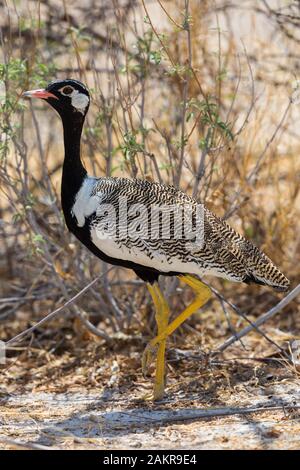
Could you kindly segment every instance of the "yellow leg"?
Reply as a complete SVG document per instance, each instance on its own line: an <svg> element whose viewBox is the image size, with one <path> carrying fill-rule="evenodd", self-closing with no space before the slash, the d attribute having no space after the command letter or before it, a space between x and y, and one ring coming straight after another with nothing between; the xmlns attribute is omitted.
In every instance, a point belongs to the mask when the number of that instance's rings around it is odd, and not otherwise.
<svg viewBox="0 0 300 470"><path fill-rule="evenodd" d="M211 295L210 289L199 280L191 275L183 275L178 278L187 284L194 289L196 293L196 297L192 303L177 317L168 325L164 322L165 328L158 330L158 333L156 337L152 339L145 349L143 356L142 362L143 366L143 370L147 370L152 360L153 353L157 344L161 345L164 340L170 335L189 317L205 304L209 299ZM164 346L165 349L165 342Z"/></svg>
<svg viewBox="0 0 300 470"><path fill-rule="evenodd" d="M157 283L153 284L155 285L147 284L148 289L154 302L156 311L155 314L156 321L157 323L158 335L161 335L165 330L167 328L169 316L169 308L167 303ZM166 340L165 338L158 342L157 360L156 367L156 372L154 388L154 400L161 400L164 394L165 378L165 358ZM142 364L143 372L145 375L147 369L146 365L142 359Z"/></svg>

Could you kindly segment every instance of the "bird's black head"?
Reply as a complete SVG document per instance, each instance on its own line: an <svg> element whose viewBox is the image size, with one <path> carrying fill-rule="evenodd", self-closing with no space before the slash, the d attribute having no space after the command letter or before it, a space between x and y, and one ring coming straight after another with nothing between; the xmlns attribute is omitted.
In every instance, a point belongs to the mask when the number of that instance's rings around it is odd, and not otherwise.
<svg viewBox="0 0 300 470"><path fill-rule="evenodd" d="M59 113L62 118L77 119L79 118L84 119L89 107L90 101L90 96L86 87L79 81L72 79L66 79L64 80L57 80L53 81L44 89L31 90L23 93L23 97L36 98L40 98L45 100Z"/></svg>

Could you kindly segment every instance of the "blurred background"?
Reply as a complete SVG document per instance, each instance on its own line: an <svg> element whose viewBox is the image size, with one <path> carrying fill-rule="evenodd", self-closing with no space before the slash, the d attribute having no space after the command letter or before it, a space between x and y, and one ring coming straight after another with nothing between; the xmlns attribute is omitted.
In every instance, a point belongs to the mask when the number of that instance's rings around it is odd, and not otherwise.
<svg viewBox="0 0 300 470"><path fill-rule="evenodd" d="M0 338L6 341L66 303L99 275L99 280L74 304L8 351L9 367L3 371L3 382L13 391L16 387L40 388L64 381L70 388L80 382L89 387L105 383L106 369L116 362L125 373L119 382L131 386L134 381L143 382L140 370L140 353L155 330L152 304L144 284L129 271L106 265L94 257L69 234L64 224L60 200L60 181L64 150L61 123L56 114L43 102L24 102L20 97L24 90L42 87L55 78L75 77L86 83L91 92L92 102L83 134L82 157L89 172L98 175L140 177L175 185L197 198L265 251L295 285L299 282L300 242L300 139L299 128L300 106L300 27L300 1L270 0L266 1L146 0L50 0L32 1L1 1L0 8L0 101L1 105L0 122ZM170 383L179 387L191 369L207 374L199 357L208 359L213 351L224 350L216 367L226 367L226 360L238 357L278 357L289 348L289 340L300 338L299 302L295 301L261 328L266 337L255 331L229 348L222 348L223 342L248 323L275 305L283 296L265 287L234 284L215 278L206 278L215 291L212 301L184 325L169 341ZM179 312L193 295L172 279L161 282L174 312ZM183 351L192 351L197 360L185 361Z"/></svg>

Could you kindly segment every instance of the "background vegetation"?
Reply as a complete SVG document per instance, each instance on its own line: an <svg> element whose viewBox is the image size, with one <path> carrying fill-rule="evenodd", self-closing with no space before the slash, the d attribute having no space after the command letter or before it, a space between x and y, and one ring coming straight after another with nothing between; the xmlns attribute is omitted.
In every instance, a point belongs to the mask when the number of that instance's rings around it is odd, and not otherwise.
<svg viewBox="0 0 300 470"><path fill-rule="evenodd" d="M14 390L24 387L29 390L67 383L69 389L79 382L88 387L114 386L110 368L119 367L125 373L118 384L135 388L134 382L147 386L140 372L140 353L155 330L152 304L143 283L125 270L105 265L95 258L67 232L61 211L60 188L63 147L61 123L56 114L42 102L23 102L20 95L24 90L42 87L55 78L76 77L89 85L93 100L84 130L82 154L88 170L97 175L122 175L141 177L176 185L196 197L264 250L291 280L294 288L299 281L300 243L300 164L299 103L300 99L299 64L299 2L272 1L140 0L41 0L1 1L0 128L1 132L0 155L0 272L0 339L7 340L65 304L96 278L86 294L9 350L9 363L2 370L1 384ZM196 371L199 382L216 383L216 376L206 377L205 365L215 350L225 349L211 367L225 371L231 358L285 358L284 352L289 353L289 341L300 336L299 303L295 300L278 316L261 327L269 339L255 331L229 348L222 348L223 342L247 324L246 315L251 322L278 302L282 296L265 287L238 285L214 278L207 280L215 292L213 300L170 339L170 384L179 388L188 383L189 367ZM172 280L162 282L174 312L178 312L193 294ZM191 357L187 363L184 359L188 351Z"/></svg>

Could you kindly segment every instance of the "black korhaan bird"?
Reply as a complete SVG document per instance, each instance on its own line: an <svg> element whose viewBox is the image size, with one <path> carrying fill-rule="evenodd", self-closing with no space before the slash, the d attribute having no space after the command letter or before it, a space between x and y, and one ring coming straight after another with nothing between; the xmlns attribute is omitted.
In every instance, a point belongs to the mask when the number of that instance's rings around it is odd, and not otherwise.
<svg viewBox="0 0 300 470"><path fill-rule="evenodd" d="M196 277L208 274L239 282L253 282L270 286L283 292L289 288L289 281L265 254L235 231L226 223L204 208L202 215L202 242L198 243L183 234L175 237L174 217L172 229L168 237L149 235L149 228L135 226L134 236L120 235L126 224L133 223L144 209L147 221L153 207L163 208L172 207L180 213L179 208L188 207L194 221L198 205L196 201L174 187L137 179L103 177L99 178L88 176L80 158L80 142L83 125L90 103L90 97L87 88L78 80L69 79L52 81L47 88L25 92L22 96L45 99L59 114L63 124L65 153L63 168L61 191L62 207L67 227L92 253L106 262L132 269L139 277L145 281L155 304L158 334L149 344L145 350L142 362L144 373L151 362L153 353L157 347L157 360L154 390L154 399L161 399L164 393L165 357L166 339L191 315L210 299L210 289ZM160 275L175 275L195 290L196 294L195 300L178 316L169 323L169 308L157 282ZM158 214L154 220L151 212L153 226L157 225L159 235L163 220ZM127 211L125 220L123 220L120 202L126 199ZM110 222L107 218L107 207L113 208L114 216ZM135 208L138 203L140 209Z"/></svg>

